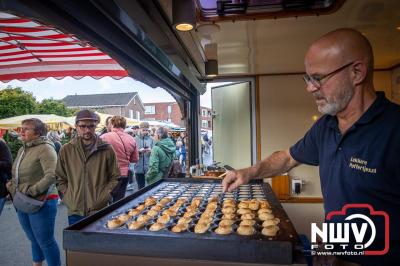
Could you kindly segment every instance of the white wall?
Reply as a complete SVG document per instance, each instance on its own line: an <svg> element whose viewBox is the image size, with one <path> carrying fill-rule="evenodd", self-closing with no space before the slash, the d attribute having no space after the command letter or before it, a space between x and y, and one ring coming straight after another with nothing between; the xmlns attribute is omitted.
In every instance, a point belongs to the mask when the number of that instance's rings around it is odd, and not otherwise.
<svg viewBox="0 0 400 266"><path fill-rule="evenodd" d="M391 75L392 85L392 101L398 104L400 104L400 67L398 67L392 71L392 77Z"/></svg>
<svg viewBox="0 0 400 266"><path fill-rule="evenodd" d="M283 203L282 205L287 213L295 228L298 234L305 234L310 240L311 223L316 223L320 226L324 220L324 211L322 203L307 203L309 204L304 203L298 204L300 203Z"/></svg>
<svg viewBox="0 0 400 266"><path fill-rule="evenodd" d="M306 92L304 82L301 75L280 75L276 76L261 76L259 82L260 94L260 111L261 155L263 159L275 151L287 149L299 140L314 123L313 116L320 116L318 112L312 96ZM318 167L308 166L302 165L290 171L289 175L293 177L300 178L306 181L303 192L298 196L316 197L321 196L321 193L319 180Z"/></svg>
<svg viewBox="0 0 400 266"><path fill-rule="evenodd" d="M392 98L392 71L376 71L374 74L374 85L376 90L379 91L384 91L387 98L390 99Z"/></svg>

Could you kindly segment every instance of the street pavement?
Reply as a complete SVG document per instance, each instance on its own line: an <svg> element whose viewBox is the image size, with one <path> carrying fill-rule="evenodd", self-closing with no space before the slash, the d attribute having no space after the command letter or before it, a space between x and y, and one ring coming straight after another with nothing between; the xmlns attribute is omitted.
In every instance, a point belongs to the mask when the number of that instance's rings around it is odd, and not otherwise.
<svg viewBox="0 0 400 266"><path fill-rule="evenodd" d="M28 266L32 265L32 259L30 246L30 242L23 231L19 223L16 212L11 203L7 202L0 217L0 266ZM58 209L55 227L55 235L58 246L59 245L62 261L62 265L65 265L65 253L62 247L62 232L65 227L67 227L67 208L63 205L58 205ZM43 265L47 265L45 262Z"/></svg>

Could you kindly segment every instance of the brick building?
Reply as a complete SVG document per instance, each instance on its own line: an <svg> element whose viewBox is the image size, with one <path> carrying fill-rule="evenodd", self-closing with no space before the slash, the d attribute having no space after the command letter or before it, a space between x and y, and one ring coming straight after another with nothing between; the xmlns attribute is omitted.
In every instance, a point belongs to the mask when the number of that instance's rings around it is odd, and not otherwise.
<svg viewBox="0 0 400 266"><path fill-rule="evenodd" d="M89 109L97 111L103 113L114 115L118 115L139 120L143 120L145 108L137 92L133 92L129 93L100 94L84 95L69 95L62 99L67 108Z"/></svg>
<svg viewBox="0 0 400 266"><path fill-rule="evenodd" d="M212 109L207 107L202 107L201 105L200 110L201 129L213 130L212 129Z"/></svg>
<svg viewBox="0 0 400 266"><path fill-rule="evenodd" d="M158 102L156 103L144 103L145 108L144 119L147 120L153 120L157 121L170 122L180 126L184 126L182 119L181 121L182 115L179 106L176 102Z"/></svg>
<svg viewBox="0 0 400 266"><path fill-rule="evenodd" d="M182 116L179 106L176 102L157 102L155 103L144 103L145 109L144 120L153 120L165 122L171 122L184 128L184 121L181 120ZM206 107L200 107L201 117L201 129L207 129L212 130L212 124L211 109Z"/></svg>

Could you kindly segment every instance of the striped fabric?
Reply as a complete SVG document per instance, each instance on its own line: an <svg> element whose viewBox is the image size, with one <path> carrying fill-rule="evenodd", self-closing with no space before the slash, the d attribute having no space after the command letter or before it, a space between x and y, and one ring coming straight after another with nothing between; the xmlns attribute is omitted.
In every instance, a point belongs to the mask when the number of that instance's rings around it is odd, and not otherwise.
<svg viewBox="0 0 400 266"><path fill-rule="evenodd" d="M97 79L107 76L117 79L129 76L127 72L117 62L101 51L87 43L80 40L74 35L62 32L58 29L43 25L36 21L25 19L6 13L0 12L0 81L5 82L16 79L19 80L27 80L33 78L40 80L50 77L61 79L68 76L78 79L87 76Z"/></svg>

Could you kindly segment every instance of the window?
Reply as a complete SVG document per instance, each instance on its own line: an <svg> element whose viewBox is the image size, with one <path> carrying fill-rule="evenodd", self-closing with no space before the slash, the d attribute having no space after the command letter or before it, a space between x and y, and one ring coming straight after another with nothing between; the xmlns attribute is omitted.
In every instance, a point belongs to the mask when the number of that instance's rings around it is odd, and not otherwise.
<svg viewBox="0 0 400 266"><path fill-rule="evenodd" d="M134 113L132 109L129 109L129 118L133 118L133 113Z"/></svg>
<svg viewBox="0 0 400 266"><path fill-rule="evenodd" d="M145 114L155 114L155 106L153 105L149 106L145 106Z"/></svg>
<svg viewBox="0 0 400 266"><path fill-rule="evenodd" d="M168 107L167 111L170 115L172 111L172 106L168 106Z"/></svg>
<svg viewBox="0 0 400 266"><path fill-rule="evenodd" d="M207 117L207 112L208 114L207 109L202 109L202 115L203 117Z"/></svg>
<svg viewBox="0 0 400 266"><path fill-rule="evenodd" d="M240 18L252 19L255 17L269 17L274 16L278 18L287 16L288 9L297 16L305 16L305 15L318 13L323 10L336 10L335 7L340 7L340 1L335 1L313 0L311 5L308 1L295 1L273 0L266 0L258 1L260 0L248 1L221 1L199 0L197 4L200 10L200 20L214 21L221 18L233 20Z"/></svg>
<svg viewBox="0 0 400 266"><path fill-rule="evenodd" d="M208 120L202 120L202 127L204 128L208 128Z"/></svg>
<svg viewBox="0 0 400 266"><path fill-rule="evenodd" d="M140 112L138 111L136 111L136 119L139 120L140 120Z"/></svg>

